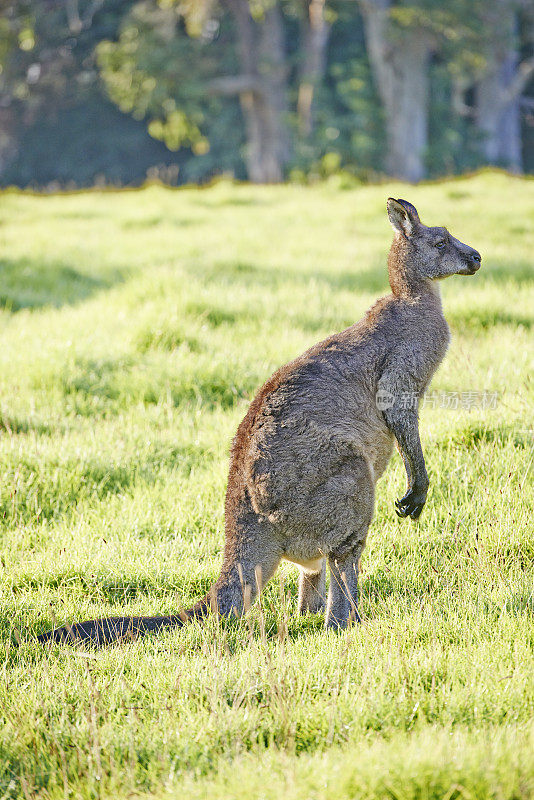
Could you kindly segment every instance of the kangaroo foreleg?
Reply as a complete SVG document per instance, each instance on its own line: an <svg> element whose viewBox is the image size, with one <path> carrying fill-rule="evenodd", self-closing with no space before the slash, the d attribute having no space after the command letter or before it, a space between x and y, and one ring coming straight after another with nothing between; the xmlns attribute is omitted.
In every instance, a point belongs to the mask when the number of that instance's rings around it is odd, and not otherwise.
<svg viewBox="0 0 534 800"><path fill-rule="evenodd" d="M397 516L402 517L410 516L413 520L418 518L426 501L429 481L419 434L418 407L421 388L406 377L396 366L384 374L379 383L379 388L386 391L392 397L392 405L383 410L384 419L389 429L394 435L405 466L407 481L407 490L404 496L395 503Z"/></svg>

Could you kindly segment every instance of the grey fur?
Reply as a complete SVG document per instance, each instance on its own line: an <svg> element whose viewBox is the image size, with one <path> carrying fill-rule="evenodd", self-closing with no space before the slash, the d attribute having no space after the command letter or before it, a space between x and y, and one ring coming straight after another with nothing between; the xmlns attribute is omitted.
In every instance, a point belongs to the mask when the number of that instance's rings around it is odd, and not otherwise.
<svg viewBox="0 0 534 800"><path fill-rule="evenodd" d="M445 228L425 227L410 202L389 198L387 211L395 233L387 264L392 293L378 301L357 324L321 342L281 369L258 391L233 441L225 509L225 550L221 574L208 595L190 610L164 617L99 620L64 627L42 636L41 641L87 639L98 642L117 640L121 633L135 634L181 624L188 619L203 617L215 604L221 614L242 613L273 574L283 558L302 566L299 611L318 611L324 607L324 564L327 559L331 575L326 617L327 627L341 628L358 619L357 602L359 562L373 513L375 486L390 459L395 439L407 469L407 493L396 503L398 516L417 518L424 506L429 483L419 437L417 408L400 401L404 397L421 397L446 352L450 333L443 315L437 280L453 274L474 274L481 264L478 252L451 236ZM376 396L395 400L379 409Z"/></svg>

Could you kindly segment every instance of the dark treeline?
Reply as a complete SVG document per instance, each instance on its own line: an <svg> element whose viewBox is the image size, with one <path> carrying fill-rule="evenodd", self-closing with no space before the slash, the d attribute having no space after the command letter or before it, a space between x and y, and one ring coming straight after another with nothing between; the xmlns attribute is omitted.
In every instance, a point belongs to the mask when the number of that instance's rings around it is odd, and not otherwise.
<svg viewBox="0 0 534 800"><path fill-rule="evenodd" d="M222 173L260 183L323 176L342 170L364 180L386 174L410 180L461 172L491 163L516 172L534 172L534 2L530 0L33 0L0 0L0 184L5 185L74 187L101 183L134 184L155 176L171 183L205 181Z"/></svg>

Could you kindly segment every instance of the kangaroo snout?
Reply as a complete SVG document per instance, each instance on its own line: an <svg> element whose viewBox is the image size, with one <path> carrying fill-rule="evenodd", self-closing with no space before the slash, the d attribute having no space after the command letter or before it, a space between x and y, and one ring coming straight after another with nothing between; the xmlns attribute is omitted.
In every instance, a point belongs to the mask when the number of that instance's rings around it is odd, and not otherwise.
<svg viewBox="0 0 534 800"><path fill-rule="evenodd" d="M462 270L459 274L464 275L472 275L476 273L479 269L481 265L481 256L479 252L475 250L473 250L466 255L466 271Z"/></svg>

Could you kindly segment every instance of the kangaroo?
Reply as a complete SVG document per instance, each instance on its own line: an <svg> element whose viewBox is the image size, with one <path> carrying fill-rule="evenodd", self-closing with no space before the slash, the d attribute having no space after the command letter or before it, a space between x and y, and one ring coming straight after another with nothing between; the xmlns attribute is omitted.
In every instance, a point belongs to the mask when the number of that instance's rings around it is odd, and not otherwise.
<svg viewBox="0 0 534 800"><path fill-rule="evenodd" d="M473 275L481 265L481 254L452 236L445 227L427 227L421 223L416 208L405 200L388 198L387 211L395 235L387 261L391 294L378 300L358 323L320 342L277 372L259 389L233 439L225 504L225 546L221 574L208 594L192 608L169 616L109 618L67 625L39 636L39 641L73 642L82 640L102 644L202 618L212 609L223 615L243 614L284 558L300 566L299 613L318 612L325 608L325 568L328 561L331 576L326 607L326 627L337 629L360 621L357 604L359 562L373 515L375 485L390 460L395 439L404 462L407 478L407 492L395 503L397 516L418 519L425 504L429 483L418 430L418 403L449 346L449 330L443 314L437 281L452 274Z"/></svg>

